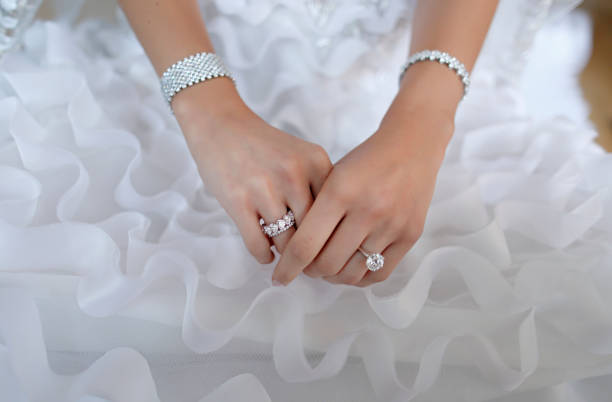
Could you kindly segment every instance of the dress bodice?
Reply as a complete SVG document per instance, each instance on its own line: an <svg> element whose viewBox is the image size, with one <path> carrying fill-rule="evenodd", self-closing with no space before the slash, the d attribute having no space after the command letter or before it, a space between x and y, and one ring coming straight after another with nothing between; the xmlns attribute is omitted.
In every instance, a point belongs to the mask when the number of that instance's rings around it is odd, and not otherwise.
<svg viewBox="0 0 612 402"><path fill-rule="evenodd" d="M333 157L339 157L374 131L396 93L401 66L408 56L414 0L259 0L200 0L202 12L216 49L235 73L241 95L252 108L272 124L326 147ZM576 0L501 0L494 20L476 65L473 86L485 81L491 85L517 85L525 61L525 56L539 27L554 10L575 5Z"/></svg>

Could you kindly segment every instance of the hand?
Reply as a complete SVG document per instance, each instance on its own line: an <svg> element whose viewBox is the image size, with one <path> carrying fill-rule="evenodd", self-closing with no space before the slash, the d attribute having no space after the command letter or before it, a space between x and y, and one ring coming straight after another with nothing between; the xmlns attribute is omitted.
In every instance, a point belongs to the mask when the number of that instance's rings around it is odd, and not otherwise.
<svg viewBox="0 0 612 402"><path fill-rule="evenodd" d="M287 285L301 272L313 277L322 277L329 282L349 284L362 287L386 279L402 258L422 234L426 215L435 187L436 176L444 156L446 142L452 134L453 122L433 112L415 112L383 121L377 132L341 159L333 168L307 215L290 240L271 278ZM373 272L367 269L364 256L356 250L361 246L367 253L380 252L385 259L383 268Z"/></svg>
<svg viewBox="0 0 612 402"><path fill-rule="evenodd" d="M293 210L298 226L313 202L312 192L318 192L331 168L331 162L322 147L297 138L269 125L247 107L238 96L228 79L215 79L180 91L173 100L173 107L199 172L208 190L214 195L236 224L249 251L261 263L270 263L275 258L270 248L272 242L263 232L259 223L261 216L267 224L281 217L287 212L287 207ZM296 229L292 228L272 238L274 246L281 252Z"/></svg>

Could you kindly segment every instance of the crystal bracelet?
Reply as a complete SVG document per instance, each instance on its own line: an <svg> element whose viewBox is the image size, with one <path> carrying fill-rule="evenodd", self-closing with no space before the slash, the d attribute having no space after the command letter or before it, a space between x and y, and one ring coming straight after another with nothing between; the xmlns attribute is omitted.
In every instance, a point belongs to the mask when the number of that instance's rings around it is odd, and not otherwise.
<svg viewBox="0 0 612 402"><path fill-rule="evenodd" d="M412 65L418 62L427 60L432 61L436 61L444 65L446 65L455 72L460 77L464 90L463 98L467 95L470 83L469 73L463 64L456 58L445 52L434 50L424 50L411 55L402 69L399 78L400 83L407 69Z"/></svg>
<svg viewBox="0 0 612 402"><path fill-rule="evenodd" d="M191 55L177 62L164 71L160 80L162 94L170 106L173 96L181 90L200 82L210 79L220 77L229 77L235 84L235 80L231 73L224 64L221 58L215 53L203 52Z"/></svg>

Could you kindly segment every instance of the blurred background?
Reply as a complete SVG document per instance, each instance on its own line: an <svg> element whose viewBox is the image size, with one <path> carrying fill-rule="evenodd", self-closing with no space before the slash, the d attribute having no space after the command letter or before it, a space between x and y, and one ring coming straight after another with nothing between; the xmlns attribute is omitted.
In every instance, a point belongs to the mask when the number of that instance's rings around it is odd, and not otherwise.
<svg viewBox="0 0 612 402"><path fill-rule="evenodd" d="M579 81L585 97L591 109L589 117L597 128L599 135L596 141L609 151L612 151L612 0L586 0L581 7L590 16L592 23L592 49L590 58L581 73Z"/></svg>

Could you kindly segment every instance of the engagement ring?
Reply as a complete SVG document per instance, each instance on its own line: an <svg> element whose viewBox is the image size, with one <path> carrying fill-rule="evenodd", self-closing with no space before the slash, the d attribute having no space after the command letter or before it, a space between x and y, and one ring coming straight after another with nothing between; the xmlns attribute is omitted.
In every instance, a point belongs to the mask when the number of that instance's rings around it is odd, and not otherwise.
<svg viewBox="0 0 612 402"><path fill-rule="evenodd" d="M384 256L379 253L368 253L364 251L360 246L358 250L359 250L366 259L366 264L367 268L371 271L376 271L384 266Z"/></svg>

